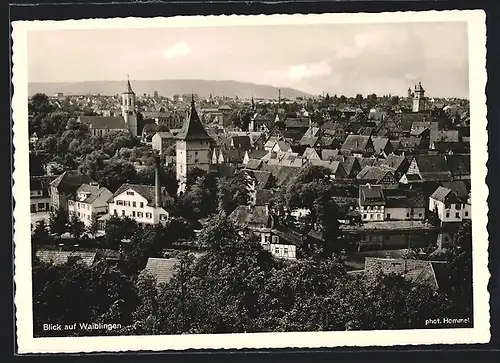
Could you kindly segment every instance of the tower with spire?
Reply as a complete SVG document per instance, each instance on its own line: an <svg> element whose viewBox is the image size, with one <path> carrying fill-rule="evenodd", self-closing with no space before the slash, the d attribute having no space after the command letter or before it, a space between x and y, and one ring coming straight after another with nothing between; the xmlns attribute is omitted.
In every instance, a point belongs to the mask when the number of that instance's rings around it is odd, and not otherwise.
<svg viewBox="0 0 500 363"><path fill-rule="evenodd" d="M134 91L132 89L128 75L127 76L127 83L126 90L122 94L122 107L121 105L122 112L122 116L127 127L133 136L137 136L138 134L137 116L136 103L136 99Z"/></svg>
<svg viewBox="0 0 500 363"><path fill-rule="evenodd" d="M192 169L197 168L208 172L210 168L212 139L208 134L199 117L195 105L194 94L192 97L190 110L181 130L177 135L176 146L176 175L179 183L178 190L178 194L183 193L186 188L186 181L188 172Z"/></svg>
<svg viewBox="0 0 500 363"><path fill-rule="evenodd" d="M424 110L424 106L425 98L424 93L425 95L425 91L422 86L421 82L419 82L417 86L416 84L413 96L413 109L412 107L413 112L419 112Z"/></svg>

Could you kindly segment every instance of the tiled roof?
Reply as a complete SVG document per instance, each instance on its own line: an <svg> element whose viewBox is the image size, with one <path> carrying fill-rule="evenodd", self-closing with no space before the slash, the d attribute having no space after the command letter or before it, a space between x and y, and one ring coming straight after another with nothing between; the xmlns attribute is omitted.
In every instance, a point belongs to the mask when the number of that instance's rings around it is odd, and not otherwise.
<svg viewBox="0 0 500 363"><path fill-rule="evenodd" d="M79 116L79 119L82 124L90 125L91 129L100 129L121 130L127 130L127 126L122 116Z"/></svg>
<svg viewBox="0 0 500 363"><path fill-rule="evenodd" d="M385 203L386 208L425 208L427 204L424 195L423 190L419 189L413 189L407 190L395 189L393 190L385 190L384 193L386 204Z"/></svg>
<svg viewBox="0 0 500 363"><path fill-rule="evenodd" d="M30 190L32 191L36 190L40 190L44 191L45 194L47 194L50 183L57 177L55 176L30 176Z"/></svg>
<svg viewBox="0 0 500 363"><path fill-rule="evenodd" d="M166 284L171 280L174 275L176 270L176 266L180 260L176 258L148 258L148 260L145 268L143 271L155 277L157 284Z"/></svg>
<svg viewBox="0 0 500 363"><path fill-rule="evenodd" d="M341 150L353 152L364 152L366 149L370 140L370 136L352 135L348 135L341 148Z"/></svg>
<svg viewBox="0 0 500 363"><path fill-rule="evenodd" d="M255 206L253 207L244 205L240 205L231 213L229 217L231 220L251 226L261 228L270 227L271 221L271 216L269 215L267 207L263 206Z"/></svg>
<svg viewBox="0 0 500 363"><path fill-rule="evenodd" d="M106 203L108 199L113 195L108 189L104 187L100 187L93 185L86 184L82 184L76 191L77 194L82 193L90 193L84 200L78 200L81 202L89 204L93 203L98 199L102 200L103 203Z"/></svg>
<svg viewBox="0 0 500 363"><path fill-rule="evenodd" d="M384 193L380 185L360 185L359 190L360 205L385 205Z"/></svg>
<svg viewBox="0 0 500 363"><path fill-rule="evenodd" d="M331 160L331 157L336 156L339 154L339 150L337 149L324 149L322 150L321 151L321 159L324 160L328 161Z"/></svg>
<svg viewBox="0 0 500 363"><path fill-rule="evenodd" d="M373 183L377 183L381 182L384 177L388 174L392 175L391 171L379 167L373 166L365 166L357 175L357 179L362 181L364 180L368 181L372 181Z"/></svg>
<svg viewBox="0 0 500 363"><path fill-rule="evenodd" d="M448 164L444 155L418 155L414 157L416 161L420 173L429 173L446 172L450 173Z"/></svg>
<svg viewBox="0 0 500 363"><path fill-rule="evenodd" d="M445 287L449 278L449 271L447 271L447 264L443 261L436 261L405 259L381 258L371 257L365 257L365 273L375 276L379 273L387 275L393 274L401 276L410 281L417 283L425 283L435 290Z"/></svg>
<svg viewBox="0 0 500 363"><path fill-rule="evenodd" d="M455 154L453 155L447 155L446 158L450 170L453 176L470 176L471 172L471 161L470 154Z"/></svg>
<svg viewBox="0 0 500 363"><path fill-rule="evenodd" d="M289 244L294 245L298 247L302 246L303 240L302 241L302 236L300 233L293 230L285 226L275 226L277 227L272 230L272 233L280 237L280 244Z"/></svg>
<svg viewBox="0 0 500 363"><path fill-rule="evenodd" d="M178 140L191 141L195 140L200 141L211 141L212 139L208 134L199 117L195 107L195 102L193 96L191 103L191 109L188 117L185 121L181 130L177 135Z"/></svg>
<svg viewBox="0 0 500 363"><path fill-rule="evenodd" d="M393 155L389 155L384 159L377 161L377 165L381 167L385 167L393 171L397 170L405 160L408 160L403 156Z"/></svg>
<svg viewBox="0 0 500 363"><path fill-rule="evenodd" d="M469 195L469 189L464 181L453 181L449 182L443 182L442 185L443 187L448 189L452 191L457 197L463 200L467 199Z"/></svg>
<svg viewBox="0 0 500 363"><path fill-rule="evenodd" d="M453 194L451 190L447 188L440 186L434 191L434 192L431 196L431 198L442 202L444 203L447 199L448 195Z"/></svg>
<svg viewBox="0 0 500 363"><path fill-rule="evenodd" d="M249 159L247 164L245 166L246 169L256 170L260 169L263 163L262 160L258 159Z"/></svg>
<svg viewBox="0 0 500 363"><path fill-rule="evenodd" d="M441 130L442 131L436 130L431 130L430 137L430 139L434 142L438 141L443 142L443 141L450 142L458 142L459 140L459 135L458 130L445 130L447 131Z"/></svg>
<svg viewBox="0 0 500 363"><path fill-rule="evenodd" d="M143 197L147 200L149 205L154 205L155 197L155 186L149 185L136 184L132 184L124 183L107 201L110 202L117 196L129 189L131 189ZM171 197L167 195L165 187L161 186L162 201L164 202L166 197L171 200Z"/></svg>
<svg viewBox="0 0 500 363"><path fill-rule="evenodd" d="M59 176L50 183L51 187L56 187L60 192L69 193L73 193L83 184L89 184L93 182L92 178L88 175L84 175L75 170L71 170L65 172Z"/></svg>
<svg viewBox="0 0 500 363"><path fill-rule="evenodd" d="M42 261L46 263L51 263L55 265L60 265L66 263L68 259L75 258L79 258L84 265L91 266L95 262L96 256L95 252L69 251L42 250L38 250L35 255Z"/></svg>

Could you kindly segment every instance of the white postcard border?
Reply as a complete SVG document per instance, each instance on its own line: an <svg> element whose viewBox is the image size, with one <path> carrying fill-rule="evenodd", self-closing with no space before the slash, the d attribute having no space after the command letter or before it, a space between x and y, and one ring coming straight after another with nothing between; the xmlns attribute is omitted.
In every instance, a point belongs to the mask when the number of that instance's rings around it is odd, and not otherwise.
<svg viewBox="0 0 500 363"><path fill-rule="evenodd" d="M190 349L291 348L311 348L353 346L381 346L476 343L487 343L490 338L489 294L487 288L489 279L488 262L487 202L488 190L485 180L487 173L487 133L485 85L487 80L486 67L486 36L485 13L479 10L463 11L447 11L403 12L366 14L362 13L351 14L219 16L203 16L143 19L139 18L71 20L63 21L21 21L13 23L13 74L14 94L12 98L14 143L14 177L13 195L15 200L14 215L15 299L18 353L60 353L179 350ZM471 179L473 195L472 212L474 219L472 224L473 240L474 328L388 331L369 331L231 334L157 336L88 337L68 338L33 338L32 307L30 229L29 214L29 201L28 123L27 32L35 30L117 28L237 26L289 25L338 23L449 22L463 21L468 23L470 112L471 124Z"/></svg>

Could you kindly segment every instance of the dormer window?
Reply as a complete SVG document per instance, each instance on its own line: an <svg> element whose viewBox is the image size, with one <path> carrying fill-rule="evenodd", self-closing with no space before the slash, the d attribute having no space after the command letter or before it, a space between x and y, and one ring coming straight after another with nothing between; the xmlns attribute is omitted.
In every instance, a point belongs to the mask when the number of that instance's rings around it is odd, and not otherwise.
<svg viewBox="0 0 500 363"><path fill-rule="evenodd" d="M126 194L129 195L133 196L134 194L134 192L132 191L127 191Z"/></svg>

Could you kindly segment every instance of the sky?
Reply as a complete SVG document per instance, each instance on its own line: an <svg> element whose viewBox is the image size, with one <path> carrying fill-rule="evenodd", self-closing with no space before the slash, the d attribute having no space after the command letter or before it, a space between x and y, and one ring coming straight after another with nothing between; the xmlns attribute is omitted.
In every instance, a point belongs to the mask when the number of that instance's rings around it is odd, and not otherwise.
<svg viewBox="0 0 500 363"><path fill-rule="evenodd" d="M125 80L128 74L132 80L189 79L231 80L283 87L290 87L313 94L349 95L374 93L379 94L405 95L408 88L421 81L429 97L469 97L467 24L463 22L438 22L432 23L334 24L187 28L137 29L58 30L30 31L28 38L28 82L63 82L109 80Z"/></svg>

